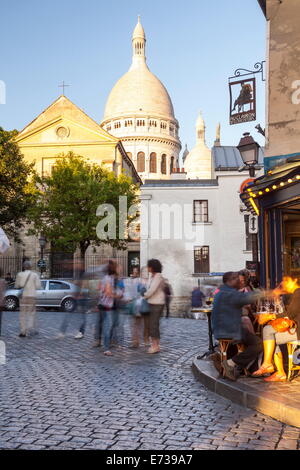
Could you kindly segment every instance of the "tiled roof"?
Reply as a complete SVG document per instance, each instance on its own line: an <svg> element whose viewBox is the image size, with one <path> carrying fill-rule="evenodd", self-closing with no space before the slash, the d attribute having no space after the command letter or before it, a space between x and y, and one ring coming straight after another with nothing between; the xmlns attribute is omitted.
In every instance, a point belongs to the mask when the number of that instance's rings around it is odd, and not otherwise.
<svg viewBox="0 0 300 470"><path fill-rule="evenodd" d="M218 180L216 179L176 179L171 179L169 180L145 180L145 182L142 187L165 187L188 186L199 186L203 187L208 186L218 186Z"/></svg>
<svg viewBox="0 0 300 470"><path fill-rule="evenodd" d="M214 146L212 149L212 155L215 169L237 169L244 165L239 151L237 147L231 146ZM262 147L259 152L259 160L258 165L263 166L264 153Z"/></svg>

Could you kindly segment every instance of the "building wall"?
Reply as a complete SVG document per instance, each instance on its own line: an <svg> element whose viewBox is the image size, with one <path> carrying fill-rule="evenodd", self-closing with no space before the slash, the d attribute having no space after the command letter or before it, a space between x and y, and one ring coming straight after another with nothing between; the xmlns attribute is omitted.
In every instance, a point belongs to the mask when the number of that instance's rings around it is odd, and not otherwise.
<svg viewBox="0 0 300 470"><path fill-rule="evenodd" d="M59 155L64 154L66 155L69 152L88 158L90 163L95 163L99 165L104 164L110 171L114 171L114 164L116 152L119 152L114 145L109 144L105 145L97 144L78 144L70 142L70 144L59 145L59 144L24 145L20 144L19 146L22 153L28 163L35 161L35 167L39 174L50 174L51 166L55 164L55 162Z"/></svg>
<svg viewBox="0 0 300 470"><path fill-rule="evenodd" d="M148 178L155 179L168 179L170 176L170 170L171 158L174 157L174 168L179 167L179 157L181 146L178 136L177 123L175 128L175 123L170 124L169 120L164 120L167 129L161 129L159 121L148 118L140 118L146 123L153 121L157 122L157 128L146 125L142 127L138 127L134 126L126 128L123 123L129 120L135 123L138 119L133 118L129 119L121 119L117 120L121 127L116 130L110 120L106 125L101 124L106 130L116 137L121 140L124 147L134 164L136 169L138 169L137 160L137 154L142 151L145 155L145 172L138 171L140 177L144 180ZM154 173L150 173L150 157L151 153L156 153L157 157L157 171ZM166 156L166 161L167 171L165 175L161 171L161 158L164 153ZM170 128L175 130L171 131Z"/></svg>
<svg viewBox="0 0 300 470"><path fill-rule="evenodd" d="M174 293L173 310L181 314L189 308L192 289L198 282L198 277L194 275L194 246L209 246L210 252L210 273L244 269L247 260L252 260L252 252L245 252L246 244L244 214L240 212L239 193L240 184L245 180L245 175L235 172L222 172L218 177L218 183L211 186L184 186L183 184L175 186L166 183L160 186L142 186L141 191L142 216L141 223L141 266L145 266L149 258L159 258L164 267L163 274L171 283ZM164 204L175 209L174 202L183 213L183 208L186 207L186 215L182 222L182 226L191 229L197 227L199 232L193 240L189 239L189 234L185 231L180 239L180 230L174 238L173 230L176 223L166 214L160 220L161 225L160 240L154 230L158 225L158 204ZM193 224L193 200L208 200L208 207L209 223ZM168 229L171 224L171 237L162 240L163 231ZM179 217L176 222L177 231L179 226Z"/></svg>
<svg viewBox="0 0 300 470"><path fill-rule="evenodd" d="M285 155L300 152L300 63L300 30L299 26L300 10L300 4L299 0L291 0L280 2L277 0L267 0L268 40L267 48L268 64L267 100L268 104L267 114L268 118L266 157Z"/></svg>

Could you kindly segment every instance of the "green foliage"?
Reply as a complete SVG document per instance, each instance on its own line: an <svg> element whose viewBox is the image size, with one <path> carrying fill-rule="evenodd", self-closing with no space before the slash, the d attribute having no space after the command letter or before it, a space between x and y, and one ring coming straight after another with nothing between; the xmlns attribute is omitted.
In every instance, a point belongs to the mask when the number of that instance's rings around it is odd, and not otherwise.
<svg viewBox="0 0 300 470"><path fill-rule="evenodd" d="M0 127L0 226L5 230L8 235L12 236L18 240L18 229L22 228L26 212L32 202L32 188L29 181L29 177L33 172L33 168L34 164L29 164L24 161L24 158L13 138L17 135L18 131L6 131Z"/></svg>
<svg viewBox="0 0 300 470"><path fill-rule="evenodd" d="M42 233L53 243L57 249L72 251L79 247L82 257L90 244L99 245L103 242L120 249L126 248L126 242L118 237L114 240L99 240L96 233L96 228L100 218L95 214L99 204L112 204L115 208L118 216L119 196L127 196L128 207L137 202L137 186L133 184L131 179L124 174L118 176L101 166L87 162L84 158L70 152L66 155L59 155L53 168L51 176L43 177L36 174L34 178L35 192L35 205L28 212L28 218L33 226L28 233L38 235Z"/></svg>

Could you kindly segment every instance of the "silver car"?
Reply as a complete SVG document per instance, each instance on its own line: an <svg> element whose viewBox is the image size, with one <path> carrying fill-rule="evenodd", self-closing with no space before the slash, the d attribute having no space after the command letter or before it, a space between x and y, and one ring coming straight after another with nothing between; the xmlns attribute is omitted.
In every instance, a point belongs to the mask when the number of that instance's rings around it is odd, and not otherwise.
<svg viewBox="0 0 300 470"><path fill-rule="evenodd" d="M64 311L71 312L76 308L76 299L78 288L74 283L61 280L51 279L49 280L41 280L42 289L37 290L36 302L36 306L45 308L56 307L60 308ZM11 284L6 291L5 296L5 310L10 311L16 310L19 306L19 299L21 291L20 289L15 289L13 284Z"/></svg>

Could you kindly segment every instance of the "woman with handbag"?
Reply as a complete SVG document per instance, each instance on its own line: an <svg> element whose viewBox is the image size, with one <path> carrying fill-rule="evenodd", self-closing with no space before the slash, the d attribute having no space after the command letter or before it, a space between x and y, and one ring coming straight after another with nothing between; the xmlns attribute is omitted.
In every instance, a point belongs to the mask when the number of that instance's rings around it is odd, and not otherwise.
<svg viewBox="0 0 300 470"><path fill-rule="evenodd" d="M271 315L265 319L270 321L263 329L264 361L260 368L251 375L254 377L261 377L267 374L273 374L263 380L267 382L285 382L287 378L285 370L284 370L282 353L279 346L287 343L291 341L295 341L300 339L300 289L296 289L294 293L291 301L286 310L286 314L276 315ZM273 365L273 355L274 357L275 368Z"/></svg>
<svg viewBox="0 0 300 470"><path fill-rule="evenodd" d="M116 289L117 269L117 265L113 260L109 260L107 267L107 273L101 281L99 286L100 292L98 304L99 311L100 317L100 335L103 327L104 355L107 356L112 356L112 352L110 350L113 328L115 323L116 309Z"/></svg>
<svg viewBox="0 0 300 470"><path fill-rule="evenodd" d="M150 307L147 301L143 296L147 289L148 276L148 272L146 267L142 268L140 277L138 279L137 290L138 296L135 302L135 312L133 317L132 332L132 348L138 348L140 344L140 339L143 334L144 339L144 343L145 347L150 346L149 331L149 319Z"/></svg>
<svg viewBox="0 0 300 470"><path fill-rule="evenodd" d="M160 352L160 328L159 330L160 318L164 309L165 301L165 291L164 293L165 282L163 277L161 273L162 271L162 266L159 260L155 259L149 260L147 265L149 273L151 275L147 285L147 289L145 293L144 292L144 297L148 302L150 306L149 321L149 332L151 339L151 346L147 352L150 354L154 354Z"/></svg>

